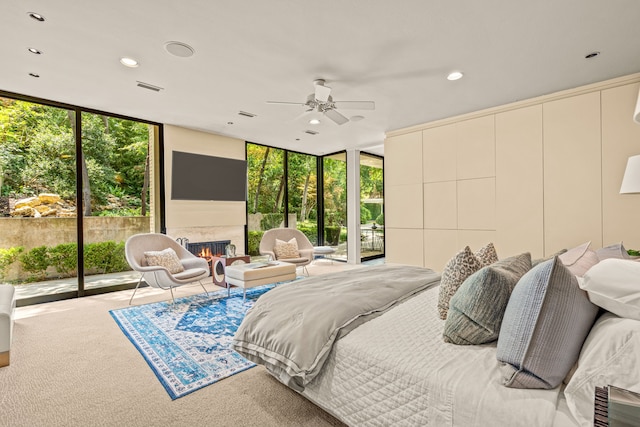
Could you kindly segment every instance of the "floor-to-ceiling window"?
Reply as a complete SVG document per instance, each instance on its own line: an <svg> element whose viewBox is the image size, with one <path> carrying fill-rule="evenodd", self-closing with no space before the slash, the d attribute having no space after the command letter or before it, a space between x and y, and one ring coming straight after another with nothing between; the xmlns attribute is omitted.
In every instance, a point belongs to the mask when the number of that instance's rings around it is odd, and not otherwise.
<svg viewBox="0 0 640 427"><path fill-rule="evenodd" d="M131 234L150 231L150 212L148 157L151 138L158 131L158 125L84 111L76 107L46 102L18 96L0 97L0 245L0 281L16 285L18 304L23 304L84 295L91 292L91 288L118 288L135 281L124 258L124 242Z"/></svg>
<svg viewBox="0 0 640 427"><path fill-rule="evenodd" d="M361 256L361 260L370 259L384 256L384 192L383 169L383 158L369 154L360 153L360 212Z"/></svg>
<svg viewBox="0 0 640 427"><path fill-rule="evenodd" d="M317 207L317 159L315 156L292 152L287 152L288 212L288 226L292 228L296 228L304 233L309 239L314 246L318 246Z"/></svg>
<svg viewBox="0 0 640 427"><path fill-rule="evenodd" d="M335 258L347 259L347 174L346 153L342 152L323 157L323 197L324 219L324 241L325 245L330 246L336 249Z"/></svg>
<svg viewBox="0 0 640 427"><path fill-rule="evenodd" d="M265 230L285 226L285 198L286 186L285 163L285 150L256 144L246 143L247 155L247 172L248 176L247 197L247 203L248 255L259 255L259 244Z"/></svg>

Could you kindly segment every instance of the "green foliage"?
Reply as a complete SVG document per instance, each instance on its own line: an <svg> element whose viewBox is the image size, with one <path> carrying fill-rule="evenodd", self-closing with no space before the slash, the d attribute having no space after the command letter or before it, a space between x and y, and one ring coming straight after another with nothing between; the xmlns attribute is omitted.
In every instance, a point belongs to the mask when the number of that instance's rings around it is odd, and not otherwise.
<svg viewBox="0 0 640 427"><path fill-rule="evenodd" d="M260 255L259 250L259 245L261 240L264 233L263 231L248 231L248 255L255 256Z"/></svg>
<svg viewBox="0 0 640 427"><path fill-rule="evenodd" d="M31 274L29 278L31 281L46 278L46 271L50 264L50 260L47 246L39 246L21 254L20 257L20 261L23 269Z"/></svg>
<svg viewBox="0 0 640 427"><path fill-rule="evenodd" d="M370 210L363 204L361 204L360 211L360 222L361 224L365 224L369 222L372 218L372 214Z"/></svg>
<svg viewBox="0 0 640 427"><path fill-rule="evenodd" d="M59 273L63 276L72 276L77 274L77 243L64 243L48 249L48 253L50 265L54 267L58 273Z"/></svg>
<svg viewBox="0 0 640 427"><path fill-rule="evenodd" d="M261 230L267 230L280 227L280 226L284 219L284 215L281 213L272 213L268 214L265 214L261 220Z"/></svg>
<svg viewBox="0 0 640 427"><path fill-rule="evenodd" d="M339 242L341 230L341 227L337 226L326 226L325 229L325 243L331 246L337 246Z"/></svg>
<svg viewBox="0 0 640 427"><path fill-rule="evenodd" d="M23 101L0 98L0 195L13 195L28 196L45 192L58 194L64 199L74 199L76 192L76 169L82 166L76 163L75 124L75 111ZM105 203L111 195L121 198L131 198L138 201L126 206L140 207L149 140L149 125L139 122L82 112L82 153L88 176L91 195L92 212L101 210L96 208ZM127 214L126 208L120 214Z"/></svg>
<svg viewBox="0 0 640 427"><path fill-rule="evenodd" d="M6 249L0 248L0 280L4 280L9 266L17 260L19 255L24 251L24 247L20 246Z"/></svg>
<svg viewBox="0 0 640 427"><path fill-rule="evenodd" d="M384 213L381 213L375 220L375 222L379 225L384 225Z"/></svg>
<svg viewBox="0 0 640 427"><path fill-rule="evenodd" d="M317 224L314 222L297 222L297 229L301 231L310 241L314 246L317 245L318 236L317 229Z"/></svg>
<svg viewBox="0 0 640 427"><path fill-rule="evenodd" d="M103 242L90 243L85 245L84 250L85 267L88 269L94 269L99 273L105 274L115 272L126 271L130 269L126 260L124 250L125 242L105 241Z"/></svg>

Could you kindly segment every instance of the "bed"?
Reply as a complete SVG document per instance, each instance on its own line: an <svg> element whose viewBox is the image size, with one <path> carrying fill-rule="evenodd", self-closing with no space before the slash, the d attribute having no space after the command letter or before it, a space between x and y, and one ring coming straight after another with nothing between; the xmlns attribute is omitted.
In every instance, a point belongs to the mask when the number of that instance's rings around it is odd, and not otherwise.
<svg viewBox="0 0 640 427"><path fill-rule="evenodd" d="M622 317L605 310L598 311L597 320L591 323L577 362L563 383L549 389L505 387L505 367L514 368L499 361L498 341L477 345L456 345L442 340L446 321L441 319L436 308L440 297L440 276L431 270L414 267L386 265L309 278L276 288L260 298L239 329L234 341L234 349L249 359L264 365L275 377L348 425L361 426L409 425L432 426L484 426L488 425L572 427L591 424L593 413L593 387L612 384L640 392L640 319ZM294 308L285 310L295 320L292 326L274 325L270 317L282 301L303 290L337 288L371 285L386 288L404 286L415 280L400 297L394 295L378 309L366 308L356 315L348 314L322 339L328 341L306 365L304 361L292 370L273 359L286 352L297 355L294 342L299 336L316 335L304 314ZM326 318L334 310L312 295L316 311L323 311ZM265 325L279 331L266 338L258 336ZM332 289L333 299L345 299L338 289ZM293 331L297 338L283 337L281 330ZM306 304L295 297L292 301L293 306ZM610 276L608 267L597 279ZM305 372L301 377L291 373L297 370ZM625 281L639 273L631 271ZM314 346L303 341L302 347Z"/></svg>

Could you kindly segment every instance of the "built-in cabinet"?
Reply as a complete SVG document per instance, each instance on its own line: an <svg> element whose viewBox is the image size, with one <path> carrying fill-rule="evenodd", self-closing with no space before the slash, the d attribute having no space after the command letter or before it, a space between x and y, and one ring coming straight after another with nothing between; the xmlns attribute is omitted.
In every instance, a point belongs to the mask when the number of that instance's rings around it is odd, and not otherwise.
<svg viewBox="0 0 640 427"><path fill-rule="evenodd" d="M622 240L628 248L640 248L640 230L634 218L640 207L640 195L619 195L619 189L628 156L640 153L640 128L631 118L638 94L640 74L594 85L390 133L385 141L386 262L425 266L440 271L451 256L467 244L474 250L493 241L501 258L527 251L536 259L590 240L593 250Z"/></svg>

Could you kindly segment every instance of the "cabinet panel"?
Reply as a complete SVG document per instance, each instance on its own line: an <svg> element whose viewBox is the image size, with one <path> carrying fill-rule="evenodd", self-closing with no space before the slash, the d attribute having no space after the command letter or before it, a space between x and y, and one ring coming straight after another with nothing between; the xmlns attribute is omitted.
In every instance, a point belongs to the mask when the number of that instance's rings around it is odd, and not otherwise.
<svg viewBox="0 0 640 427"><path fill-rule="evenodd" d="M495 176L495 142L494 115L487 116L460 122L456 124L457 136L457 179L463 179L482 178Z"/></svg>
<svg viewBox="0 0 640 427"><path fill-rule="evenodd" d="M607 245L622 241L628 249L640 248L640 228L637 224L640 210L640 194L619 194L620 188L628 157L640 154L640 126L631 120L633 114L640 84L636 83L602 91L602 193L603 207L603 245Z"/></svg>
<svg viewBox="0 0 640 427"><path fill-rule="evenodd" d="M452 181L456 179L457 175L456 140L456 126L453 124L424 130L422 138L423 142L423 170L424 182L429 182Z"/></svg>
<svg viewBox="0 0 640 427"><path fill-rule="evenodd" d="M407 185L385 185L385 225L394 228L423 228L423 187L422 183Z"/></svg>
<svg viewBox="0 0 640 427"><path fill-rule="evenodd" d="M588 241L592 241L592 248L600 248L602 243L601 137L600 92L594 92L543 104L544 172L544 196L545 254L551 254L563 248L569 248Z"/></svg>
<svg viewBox="0 0 640 427"><path fill-rule="evenodd" d="M424 183L424 228L429 229L457 229L457 200L456 181L447 181L449 182Z"/></svg>
<svg viewBox="0 0 640 427"><path fill-rule="evenodd" d="M457 186L458 224L458 229L487 230L495 230L495 178L483 178L458 181Z"/></svg>
<svg viewBox="0 0 640 427"><path fill-rule="evenodd" d="M423 249L423 229L398 229L385 227L385 259L387 263L410 265L422 267L424 262Z"/></svg>
<svg viewBox="0 0 640 427"><path fill-rule="evenodd" d="M458 242L458 232L455 230L424 230L424 266L439 272L442 272L447 263L461 248Z"/></svg>
<svg viewBox="0 0 640 427"><path fill-rule="evenodd" d="M422 132L418 131L412 133L391 137L385 140L385 162L384 166L385 174L385 184L396 185L419 183L423 183L422 172Z"/></svg>
<svg viewBox="0 0 640 427"><path fill-rule="evenodd" d="M542 257L544 250L543 174L542 105L536 105L503 113L496 114L496 223L497 237L496 245L500 246L505 256L510 256L529 251L533 257Z"/></svg>

